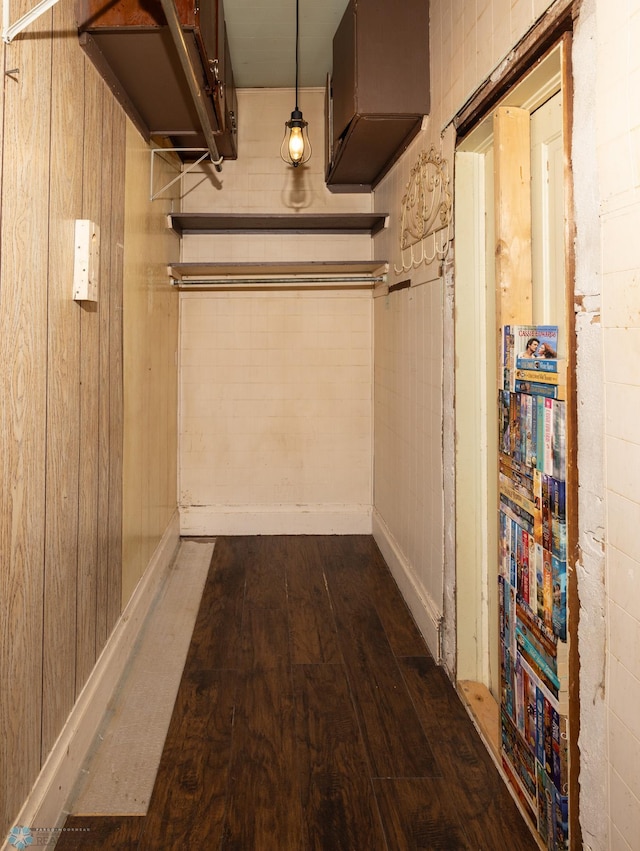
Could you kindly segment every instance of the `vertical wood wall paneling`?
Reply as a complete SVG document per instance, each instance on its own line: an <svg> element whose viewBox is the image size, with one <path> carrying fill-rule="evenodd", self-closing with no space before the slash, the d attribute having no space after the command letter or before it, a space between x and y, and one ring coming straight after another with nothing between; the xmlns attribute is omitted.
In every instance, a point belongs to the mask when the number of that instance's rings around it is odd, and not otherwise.
<svg viewBox="0 0 640 851"><path fill-rule="evenodd" d="M6 45L0 38L0 68L3 72L3 84L0 88L0 205L2 198L1 192L2 184L3 164L4 142L4 122L2 119L4 115L4 101L5 87L11 80L4 76L4 72L11 69L14 66L5 64L7 60ZM1 296L2 278L0 266L0 298ZM0 219L1 217L1 206L0 208Z"/></svg>
<svg viewBox="0 0 640 851"><path fill-rule="evenodd" d="M126 249L124 256L124 287L123 300L125 315L123 343L125 441L123 455L123 570L122 599L126 602L144 572L176 509L177 496L176 489L177 372L176 367L178 294L171 288L167 274L167 263L179 256L179 239L166 225L166 215L172 203L169 199L149 200L150 157L149 148L130 121L127 121L127 142L125 208Z"/></svg>
<svg viewBox="0 0 640 851"><path fill-rule="evenodd" d="M80 305L72 299L74 256L74 222L82 213L82 136L69 132L69 128L82 126L83 104L83 84L82 61L73 37L73 8L59 3L53 11L52 67L56 69L52 77L51 146L48 152L50 172L49 226L50 230L49 261L47 408L46 529L44 598L42 759L44 760L75 700L76 606L78 539L78 502L81 494L78 463L80 380Z"/></svg>
<svg viewBox="0 0 640 851"><path fill-rule="evenodd" d="M0 638L0 762L4 789L0 801L0 831L5 834L40 769L42 685L42 610L44 558L46 386L47 339L46 335L48 227L48 155L50 120L51 40L41 35L51 28L50 11L32 25L28 35L5 47L5 69L20 68L19 73L4 79L2 216L0 226L0 264L2 279L0 286L0 411L3 449L0 466L0 600L2 627ZM30 4L25 0L11 3L12 20L26 13Z"/></svg>
<svg viewBox="0 0 640 851"><path fill-rule="evenodd" d="M104 389L100 387L99 336L100 331L98 306L104 297L105 281L101 268L98 280L98 302L81 302L81 358L80 365L81 383L80 406L80 472L82 488L79 510L77 669L78 676L90 665L95 652L95 635L96 609L101 604L96 598L96 572L98 556L99 420L99 398ZM102 122L104 87L92 64L85 59L85 80L83 176L83 193L82 216L101 226L101 172L103 164L103 129ZM102 246L102 227L99 240Z"/></svg>
<svg viewBox="0 0 640 851"><path fill-rule="evenodd" d="M127 148L126 171L130 176L126 183L125 207L126 249L124 256L123 312L126 316L123 343L123 369L125 432L123 482L124 489L123 522L123 597L128 599L143 571L147 554L146 546L148 523L145 511L147 503L145 447L147 443L145 412L149 411L147 384L142 377L147 374L145 318L148 312L145 279L144 259L147 254L142 236L147 230L138 182L132 175L146 176L146 159L143 142L131 122L127 122Z"/></svg>
<svg viewBox="0 0 640 851"><path fill-rule="evenodd" d="M530 133L530 115L528 110L511 107L498 107L494 113L494 151L496 230L496 320L498 329L505 324L531 324L532 318L531 202ZM521 179L513 180L518 173Z"/></svg>
<svg viewBox="0 0 640 851"><path fill-rule="evenodd" d="M109 592L108 574L109 570L109 526L108 521L109 501L110 407L111 388L110 383L110 328L112 279L111 275L112 253L111 249L112 159L113 129L112 124L113 98L106 96L104 102L101 137L103 142L100 160L96 165L101 177L102 186L98 221L100 225L100 284L97 308L99 329L98 370L99 381L97 449L98 453L97 536L96 581L96 618L93 624L93 640L88 642L93 658L86 657L87 673L101 647L101 642L98 638L98 616L101 622L100 633L107 631L107 603Z"/></svg>
<svg viewBox="0 0 640 851"><path fill-rule="evenodd" d="M107 523L109 549L106 593L99 598L106 601L106 631L100 645L100 650L122 610L122 526L123 496L122 492L123 448L123 263L124 241L124 204L126 148L126 123L125 114L114 99L110 99L111 109L111 218L110 304L109 327L110 374L108 515L100 520Z"/></svg>
<svg viewBox="0 0 640 851"><path fill-rule="evenodd" d="M177 442L177 420L178 379L177 366L179 295L170 284L165 270L172 257L179 256L179 240L171 233L167 234L166 218L171 202L166 200L151 202L157 229L158 243L162 238L165 266L158 269L158 277L155 283L155 301L157 305L158 323L154 347L158 352L157 360L153 365L155 391L153 405L158 414L154 442L160 463L151 462L151 484L163 496L157 505L154 527L157 537L162 535L176 506L178 489L177 478L178 447ZM176 165L163 164L161 171L163 184L168 183L175 175Z"/></svg>

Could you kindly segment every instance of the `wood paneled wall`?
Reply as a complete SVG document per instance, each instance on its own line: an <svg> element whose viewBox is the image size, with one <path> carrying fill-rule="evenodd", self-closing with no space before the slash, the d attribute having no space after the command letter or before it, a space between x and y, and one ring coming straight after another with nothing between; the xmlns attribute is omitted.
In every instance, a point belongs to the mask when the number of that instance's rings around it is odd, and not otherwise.
<svg viewBox="0 0 640 851"><path fill-rule="evenodd" d="M0 231L0 836L6 835L89 674L121 610L123 393L122 388L122 308L126 121L124 114L78 45L73 4L64 0L34 23L11 44L0 48L5 73L0 91L0 170L1 186ZM97 304L72 301L74 221L86 217L101 225L99 298ZM11 0L12 23L34 3Z"/></svg>
<svg viewBox="0 0 640 851"><path fill-rule="evenodd" d="M125 197L124 308L124 485L122 602L126 603L145 570L177 507L178 331L179 293L168 284L167 265L179 257L179 237L167 228L166 216L171 207L170 195L178 189L161 192L162 187L175 177L180 166L170 154L156 156L154 168L154 192L161 194L157 201L149 202L150 154L147 146L129 121L127 127L127 185Z"/></svg>

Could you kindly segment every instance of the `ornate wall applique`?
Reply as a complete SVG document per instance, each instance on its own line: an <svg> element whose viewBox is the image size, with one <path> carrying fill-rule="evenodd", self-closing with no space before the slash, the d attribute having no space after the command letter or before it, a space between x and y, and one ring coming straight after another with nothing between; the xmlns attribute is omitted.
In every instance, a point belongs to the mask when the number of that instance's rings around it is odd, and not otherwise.
<svg viewBox="0 0 640 851"><path fill-rule="evenodd" d="M429 264L437 259L443 261L447 253L452 236L452 199L449 188L448 164L432 144L428 151L423 151L413 167L402 202L400 244L401 264L393 267L397 275L424 264Z"/></svg>

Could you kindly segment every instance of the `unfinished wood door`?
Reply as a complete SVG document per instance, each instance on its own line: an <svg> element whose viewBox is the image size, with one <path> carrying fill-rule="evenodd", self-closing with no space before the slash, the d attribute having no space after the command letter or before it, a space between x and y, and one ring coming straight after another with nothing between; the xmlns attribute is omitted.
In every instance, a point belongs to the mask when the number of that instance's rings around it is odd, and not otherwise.
<svg viewBox="0 0 640 851"><path fill-rule="evenodd" d="M566 351L565 329L566 321L564 228L564 161L562 116L563 108L563 98L561 90L531 114L530 122L532 227L532 271L533 321L537 324L557 324L559 328L559 351Z"/></svg>

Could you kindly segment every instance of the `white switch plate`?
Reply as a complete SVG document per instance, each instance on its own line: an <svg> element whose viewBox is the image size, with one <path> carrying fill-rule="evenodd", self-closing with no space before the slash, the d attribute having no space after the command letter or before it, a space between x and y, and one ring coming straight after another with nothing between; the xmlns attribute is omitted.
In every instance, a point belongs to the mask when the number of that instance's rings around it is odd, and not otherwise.
<svg viewBox="0 0 640 851"><path fill-rule="evenodd" d="M74 300L98 302L99 251L99 226L87 219L80 219L75 221L75 242L73 296Z"/></svg>

